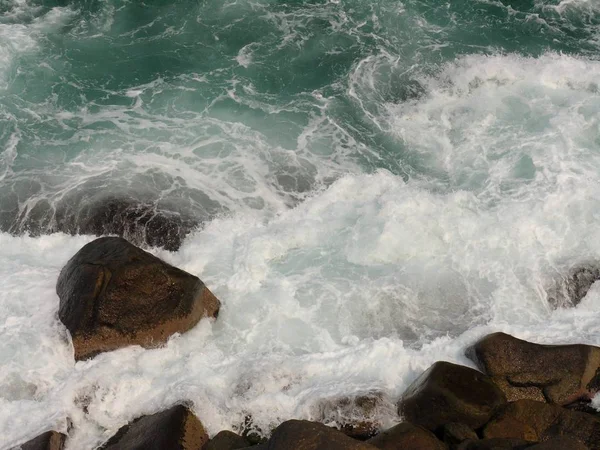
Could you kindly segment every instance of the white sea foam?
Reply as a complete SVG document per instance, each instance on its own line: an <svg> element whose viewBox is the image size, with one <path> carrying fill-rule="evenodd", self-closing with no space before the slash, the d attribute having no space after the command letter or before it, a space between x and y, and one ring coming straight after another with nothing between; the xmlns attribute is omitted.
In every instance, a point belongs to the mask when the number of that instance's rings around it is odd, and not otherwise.
<svg viewBox="0 0 600 450"><path fill-rule="evenodd" d="M469 364L461 351L485 332L503 330L540 342L576 342L599 343L600 323L593 292L576 309L551 311L546 306L543 288L548 279L575 261L600 255L600 236L593 215L580 216L580 210L597 211L599 194L584 181L573 191L550 193L538 199L520 203L508 201L491 208L466 191L438 195L406 183L387 172L345 177L322 193L266 223L256 214L216 220L188 239L178 253L158 252L163 258L201 277L223 301L223 309L216 323L205 321L189 333L172 339L165 348L147 351L137 348L126 349L73 365L70 349L55 318L58 301L53 290L58 272L67 259L89 238L54 235L34 239L2 236L0 308L3 316L1 429L13 444L67 415L75 424L70 450L96 445L128 420L181 400L193 400L195 410L211 432L237 425L250 413L263 428L289 417L314 417L317 399L381 388L394 399L420 371L439 358ZM26 427L16 426L26 417L30 424Z"/></svg>
<svg viewBox="0 0 600 450"><path fill-rule="evenodd" d="M0 17L0 90L5 89L10 81L10 71L16 59L39 48L38 40L40 36L57 28L67 23L69 19L73 17L73 10L65 7L56 7L28 22L20 23L15 21L22 17L35 16L39 13L40 7L21 0L12 2L12 8Z"/></svg>

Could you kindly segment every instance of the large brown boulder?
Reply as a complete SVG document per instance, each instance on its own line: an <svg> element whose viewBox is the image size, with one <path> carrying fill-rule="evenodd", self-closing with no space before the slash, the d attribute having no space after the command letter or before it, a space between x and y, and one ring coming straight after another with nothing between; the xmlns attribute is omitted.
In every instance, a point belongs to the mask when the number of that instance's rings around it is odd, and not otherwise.
<svg viewBox="0 0 600 450"><path fill-rule="evenodd" d="M121 238L113 237L104 237L87 244L71 258L61 272L57 284L57 292L60 299L59 317L71 333L76 360L88 359L101 352L113 350L130 345L156 346L165 342L172 334L189 330L203 317L216 317L221 303L198 278L168 264Z"/></svg>
<svg viewBox="0 0 600 450"><path fill-rule="evenodd" d="M66 439L66 435L55 431L48 431L27 442L20 445L14 448L13 450L19 449L24 450L63 450L65 443Z"/></svg>
<svg viewBox="0 0 600 450"><path fill-rule="evenodd" d="M383 450L447 450L448 448L443 442L439 441L433 433L426 429L406 422L397 425L379 434L367 442L377 448Z"/></svg>
<svg viewBox="0 0 600 450"><path fill-rule="evenodd" d="M528 342L503 333L496 333L486 336L465 352L473 360L482 371L488 374L505 393L509 401L529 399L565 405L581 399L589 400L600 387L600 348L588 345L542 345Z"/></svg>
<svg viewBox="0 0 600 450"><path fill-rule="evenodd" d="M375 450L375 447L367 443L352 439L337 430L316 422L303 421L297 420L291 420L283 423L275 429L269 441L266 445L266 449L271 450Z"/></svg>
<svg viewBox="0 0 600 450"><path fill-rule="evenodd" d="M479 427L488 422L497 409L506 403L506 399L501 390L493 383L489 377L473 369L447 362L436 362L409 386L398 403L398 412L405 420L424 427L434 432L444 425L453 422L460 422L474 429Z"/></svg>
<svg viewBox="0 0 600 450"><path fill-rule="evenodd" d="M530 431L535 434L530 439L541 442L559 436L569 436L580 441L592 450L600 450L600 420L590 414L569 410L556 405L530 400L521 400L507 404L498 414L494 421L496 425L496 430L503 430L502 437L520 437L522 428L517 427L516 423L525 424ZM516 430L511 436L510 429Z"/></svg>
<svg viewBox="0 0 600 450"><path fill-rule="evenodd" d="M208 442L209 438L202 424L188 408L182 405L177 405L167 410L152 415L140 417L122 428L100 448L103 450L199 450Z"/></svg>

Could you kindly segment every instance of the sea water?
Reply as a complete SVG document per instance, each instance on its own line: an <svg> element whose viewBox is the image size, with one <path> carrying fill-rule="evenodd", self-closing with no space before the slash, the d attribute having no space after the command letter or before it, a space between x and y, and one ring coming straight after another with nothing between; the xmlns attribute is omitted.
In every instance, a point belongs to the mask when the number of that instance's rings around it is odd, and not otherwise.
<svg viewBox="0 0 600 450"><path fill-rule="evenodd" d="M0 424L1 448L9 448L51 428L66 431L66 417L72 422L68 450L95 448L133 418L188 401L211 435L223 429L236 429L248 419L264 431L289 418L320 419L320 400L380 391L391 407L382 409L380 420L388 426L398 420L392 404L418 375L437 359L472 365L463 350L487 333L501 330L538 343L600 343L600 283L574 308L554 308L549 300L553 286L578 266L600 262L600 3L596 0L402 0L235 0L79 0L0 0ZM175 253L155 248L152 253L200 277L223 303L217 321L204 321L159 349L126 348L75 364L68 334L57 318L56 279L67 260L93 237L61 233L60 208L83 208L87 202L118 197L152 204L196 218L200 225Z"/></svg>

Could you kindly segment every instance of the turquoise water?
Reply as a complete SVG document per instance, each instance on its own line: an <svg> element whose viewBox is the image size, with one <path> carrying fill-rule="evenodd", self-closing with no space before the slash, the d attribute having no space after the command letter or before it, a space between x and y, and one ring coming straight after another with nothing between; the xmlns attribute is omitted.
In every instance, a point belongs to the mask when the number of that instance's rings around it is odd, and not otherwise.
<svg viewBox="0 0 600 450"><path fill-rule="evenodd" d="M597 283L576 308L555 307L549 300L573 268L600 262L600 3L596 0L481 1L386 0L374 1L70 1L0 0L0 436L6 449L52 427L66 430L66 416L73 422L67 450L94 449L130 419L188 400L211 434L240 427L248 414L263 431L292 416L342 424L348 416L324 417L320 399L378 391L388 403L376 416L386 426L398 421L393 403L411 381L437 359L469 364L462 350L487 332L504 331L532 341L600 343L600 287ZM119 201L161 212L195 225L179 248L148 249L169 262L199 276L224 303L217 322L206 321L159 349L128 348L75 364L67 334L57 318L56 277L67 260L92 237L77 228L91 208Z"/></svg>
<svg viewBox="0 0 600 450"><path fill-rule="evenodd" d="M449 2L427 1L229 2L213 1L137 2L103 1L63 2L3 1L1 11L0 114L0 144L4 149L0 162L0 222L4 231L56 231L64 228L54 210L61 205L98 201L112 192L207 220L220 213L249 208L272 212L293 204L342 175L385 169L405 179L434 179L441 189L481 189L482 179L453 180L453 174L432 164L434 148L423 154L395 132L388 106L407 104L435 95L426 80L438 78L438 89L457 90L456 80L444 78L444 67L468 55L518 55L534 58L550 53L597 60L600 49L600 9L595 1L479 1ZM524 111L516 98L501 119L511 129ZM502 82L497 73L476 75L468 84ZM542 116L524 124L532 128L544 126ZM532 171L527 156L516 172ZM454 113L466 118L471 112L468 105ZM458 129L449 141L464 138ZM590 82L589 91L596 94L598 86Z"/></svg>

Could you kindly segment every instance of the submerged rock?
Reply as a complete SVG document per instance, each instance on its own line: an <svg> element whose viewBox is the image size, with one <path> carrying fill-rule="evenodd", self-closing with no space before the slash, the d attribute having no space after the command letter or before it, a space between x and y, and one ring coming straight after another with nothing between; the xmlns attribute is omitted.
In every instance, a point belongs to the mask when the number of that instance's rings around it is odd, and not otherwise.
<svg viewBox="0 0 600 450"><path fill-rule="evenodd" d="M369 392L362 395L325 399L318 402L316 406L316 415L319 422L334 426L347 435L356 439L365 440L375 435L383 426L381 421L384 416L388 417L394 413L394 405L382 392Z"/></svg>
<svg viewBox="0 0 600 450"><path fill-rule="evenodd" d="M283 423L275 429L269 441L265 447L269 450L374 450L377 448L367 443L355 440L334 429L319 423L299 420L291 420Z"/></svg>
<svg viewBox="0 0 600 450"><path fill-rule="evenodd" d="M587 294L592 285L596 282L600 280L600 265L589 264L572 269L570 273L556 282L548 291L548 301L550 305L556 308L563 307L570 307L578 305Z"/></svg>
<svg viewBox="0 0 600 450"><path fill-rule="evenodd" d="M167 410L152 415L140 417L122 428L100 448L103 450L200 450L208 440L208 436L202 424L188 408L182 405L177 405Z"/></svg>
<svg viewBox="0 0 600 450"><path fill-rule="evenodd" d="M433 433L426 429L406 422L397 425L381 433L367 442L377 448L383 450L401 450L405 449L424 450L447 450L448 447L436 437Z"/></svg>
<svg viewBox="0 0 600 450"><path fill-rule="evenodd" d="M600 348L587 345L542 345L528 342L503 333L493 333L483 338L466 351L467 356L477 364L478 368L489 375L504 392L509 400L529 399L565 405L581 399L590 400L600 387Z"/></svg>
<svg viewBox="0 0 600 450"><path fill-rule="evenodd" d="M55 431L48 431L35 438L12 449L13 450L19 449L24 450L63 450L65 443L66 439L66 435Z"/></svg>
<svg viewBox="0 0 600 450"><path fill-rule="evenodd" d="M519 400L508 404L502 409L494 420L498 429L503 429L505 434L510 434L510 430L514 429L514 435L505 437L518 437L522 430L514 426L516 422L527 425L535 434L535 441L544 441L561 436L568 436L581 442L592 450L600 450L600 421L593 416L585 413L568 410L556 405L530 400Z"/></svg>
<svg viewBox="0 0 600 450"><path fill-rule="evenodd" d="M70 259L61 272L57 284L57 293L60 299L59 318L71 333L76 360L90 358L101 352L110 351L130 345L155 346L165 343L171 335L189 330L203 317L216 317L221 303L198 278L168 264L121 238L105 237L96 240L86 245Z"/></svg>
<svg viewBox="0 0 600 450"><path fill-rule="evenodd" d="M106 235L118 235L137 245L144 247L161 247L171 251L177 250L186 236L203 222L226 210L202 193L189 192L200 198L196 201L175 198L170 201L164 201L154 196L138 198L103 194L104 189L92 189L88 192L83 187L81 191L73 192L58 200L39 199L37 202L23 199L13 202L3 210L0 204L0 230L14 234L29 234L35 236L50 233L61 232L72 235L83 234L99 236Z"/></svg>
<svg viewBox="0 0 600 450"><path fill-rule="evenodd" d="M446 362L436 362L409 386L398 403L398 413L408 421L426 428L434 432L444 425L453 422L460 422L474 429L478 428L488 422L497 409L506 403L506 399L501 390L494 384L490 378L482 373L470 368Z"/></svg>
<svg viewBox="0 0 600 450"><path fill-rule="evenodd" d="M107 199L102 202L84 207L73 219L73 223L69 224L68 218L63 221L72 234L90 234L98 236L107 235L117 235L123 237L136 244L142 246L161 247L171 251L176 251L180 247L183 240L199 223L195 220L178 212L158 208L156 204L148 203L141 203L119 199Z"/></svg>

